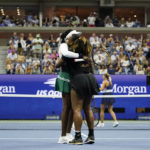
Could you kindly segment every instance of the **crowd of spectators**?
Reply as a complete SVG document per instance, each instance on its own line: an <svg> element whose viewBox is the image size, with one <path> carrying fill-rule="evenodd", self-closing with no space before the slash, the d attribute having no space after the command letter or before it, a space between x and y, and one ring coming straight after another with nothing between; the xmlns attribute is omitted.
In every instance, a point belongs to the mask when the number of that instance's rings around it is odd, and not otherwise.
<svg viewBox="0 0 150 150"><path fill-rule="evenodd" d="M89 38L91 45L96 56L100 49L106 49L110 55L111 59L111 64L108 66L104 65L100 66L95 65L94 68L95 74L102 74L106 73L115 74L150 74L150 35L145 36L141 35L140 37L132 36L117 36L112 34L108 35L101 34L97 36L94 32ZM58 58L58 45L59 37L55 38L51 33L49 40L42 39L38 33L34 38L30 32L26 38L23 32L19 36L15 31L9 41L8 54L6 60L6 70L7 74L57 74L59 71L59 69L55 68L55 64Z"/></svg>
<svg viewBox="0 0 150 150"><path fill-rule="evenodd" d="M7 74L53 74L58 72L57 68L55 68L55 64L57 60L58 56L57 50L58 48L58 44L51 34L49 40L43 40L40 36L40 34L36 34L36 37L33 37L31 33L26 37L25 38L24 33L22 33L18 36L16 32L14 32L13 35L9 41L8 56L7 54L6 63L6 70Z"/></svg>
<svg viewBox="0 0 150 150"><path fill-rule="evenodd" d="M78 16L74 15L60 16L53 16L52 18L44 17L42 22L42 26L45 27L130 27L128 28L135 27L141 27L143 26L140 21L136 18L134 20L130 18L126 19L123 17L120 19L116 18L118 17L111 18L110 16L106 16L105 19L101 19L97 13L95 12L91 12L89 16L87 16L87 18L82 19ZM39 25L39 19L37 15L33 16L34 15L29 15L25 17L21 17L15 18L15 16L11 16L5 15L7 16L0 16L0 27L7 26L12 27L16 26L25 27L38 27ZM147 25L148 28L150 25L148 24Z"/></svg>
<svg viewBox="0 0 150 150"><path fill-rule="evenodd" d="M144 38L142 34L140 37L131 36L127 36L127 35L124 37L115 36L112 34L111 34L107 37L106 38L104 34L100 34L99 36L94 33L93 33L89 40L93 48L95 56L98 54L100 49L104 49L107 50L110 55L111 59L111 62L109 66L105 66L105 64L99 67L97 66L95 66L95 74L103 74L109 72L107 73L114 74L149 74L150 72L150 36L145 37Z"/></svg>

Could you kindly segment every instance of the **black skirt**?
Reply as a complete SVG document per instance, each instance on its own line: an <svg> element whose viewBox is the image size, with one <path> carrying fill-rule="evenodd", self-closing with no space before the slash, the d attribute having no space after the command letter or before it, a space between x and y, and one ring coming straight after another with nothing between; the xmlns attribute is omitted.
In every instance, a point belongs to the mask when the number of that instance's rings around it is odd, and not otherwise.
<svg viewBox="0 0 150 150"><path fill-rule="evenodd" d="M76 75L72 78L71 83L71 88L73 88L77 93L79 97L83 99L90 98L94 95L97 95L99 91L99 86L96 79L93 74L80 74Z"/></svg>
<svg viewBox="0 0 150 150"><path fill-rule="evenodd" d="M115 103L115 99L113 98L108 98L110 97L106 98L102 98L101 104L109 105L113 105L111 104ZM111 93L103 93L103 95L114 95Z"/></svg>

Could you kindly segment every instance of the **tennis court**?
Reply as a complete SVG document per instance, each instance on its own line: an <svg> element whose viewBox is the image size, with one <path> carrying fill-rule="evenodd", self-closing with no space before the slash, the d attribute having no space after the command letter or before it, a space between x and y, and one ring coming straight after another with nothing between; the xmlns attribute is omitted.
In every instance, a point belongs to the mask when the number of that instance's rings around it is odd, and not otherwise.
<svg viewBox="0 0 150 150"><path fill-rule="evenodd" d="M132 150L148 150L150 146L150 121L119 121L120 125L116 128L112 128L112 121L105 121L105 126L104 128L100 128L96 127L95 130L95 144L91 145L78 145L58 144L57 142L61 132L61 122L59 121L16 121L18 120L10 121L1 120L0 123L0 149L3 150L51 150L49 149L56 150L60 149L63 150L71 150L69 149L75 150L80 149L78 148L89 150L91 149L96 150ZM82 135L83 139L85 139L88 131L86 126L83 123ZM73 130L71 134L74 134Z"/></svg>

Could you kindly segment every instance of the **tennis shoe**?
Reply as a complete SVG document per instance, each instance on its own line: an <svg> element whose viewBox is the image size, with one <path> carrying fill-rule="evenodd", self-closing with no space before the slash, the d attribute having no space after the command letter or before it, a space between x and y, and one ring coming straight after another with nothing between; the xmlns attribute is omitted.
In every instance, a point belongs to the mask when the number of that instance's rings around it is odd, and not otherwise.
<svg viewBox="0 0 150 150"><path fill-rule="evenodd" d="M73 137L71 133L67 133L66 135L68 142L68 143L73 140Z"/></svg>
<svg viewBox="0 0 150 150"><path fill-rule="evenodd" d="M102 128L104 127L104 123L100 123L96 126Z"/></svg>
<svg viewBox="0 0 150 150"><path fill-rule="evenodd" d="M69 142L69 144L80 145L84 144L83 143L83 142L82 138L74 138L73 140Z"/></svg>
<svg viewBox="0 0 150 150"><path fill-rule="evenodd" d="M88 136L86 140L85 139L84 144L94 144L95 143L95 139L94 136Z"/></svg>
<svg viewBox="0 0 150 150"><path fill-rule="evenodd" d="M68 138L65 136L61 136L58 141L59 144L67 144L68 142Z"/></svg>
<svg viewBox="0 0 150 150"><path fill-rule="evenodd" d="M113 127L117 127L119 125L118 121L116 121L113 123Z"/></svg>

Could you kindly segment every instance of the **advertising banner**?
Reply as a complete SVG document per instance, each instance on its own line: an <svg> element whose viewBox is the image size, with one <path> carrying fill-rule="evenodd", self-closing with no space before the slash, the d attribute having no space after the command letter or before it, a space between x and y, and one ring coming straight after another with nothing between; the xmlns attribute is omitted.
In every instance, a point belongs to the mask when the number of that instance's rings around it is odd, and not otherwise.
<svg viewBox="0 0 150 150"><path fill-rule="evenodd" d="M61 117L62 106L61 93L57 91L54 91L55 81L58 75L0 75L0 95L9 94L8 98L0 96L0 119L60 119ZM141 95L146 94L144 95L150 94L150 86L146 85L146 75L112 75L113 89L113 95ZM116 98L116 102L114 107L119 108L124 108L125 112L117 116L123 119L135 119L137 114L136 113L136 108L138 107L142 108L143 107L150 107L150 97L137 98L136 99L130 98ZM48 96L52 96L52 98L24 97L11 97L12 95L16 95L18 94L31 95ZM102 80L103 76L101 75L95 75L98 82L99 86L102 84ZM101 106L100 105L101 98L97 98L96 101L97 106ZM103 93L99 93L100 96ZM59 97L61 98L54 98ZM107 119L107 114L106 117Z"/></svg>
<svg viewBox="0 0 150 150"><path fill-rule="evenodd" d="M0 78L0 94L25 94L44 95L50 95L55 97L56 96L61 96L61 93L56 91L54 91L55 81L57 77L57 75L1 75ZM113 93L118 95L121 94L129 95L142 94L150 94L150 90L146 85L146 76L144 75L112 75L113 89ZM101 75L95 75L96 78L98 82L99 86L101 85L103 76Z"/></svg>

